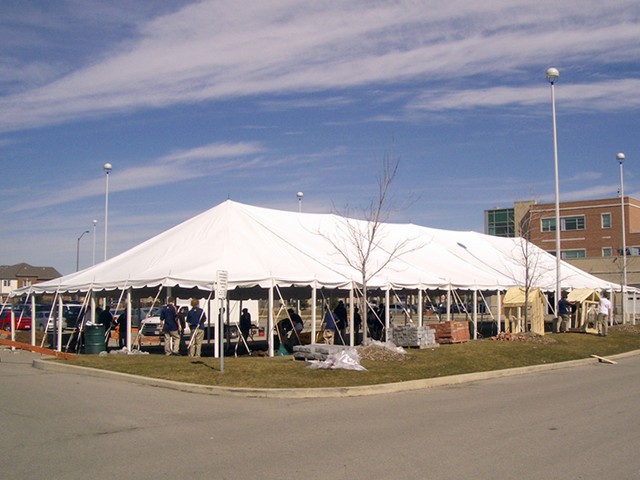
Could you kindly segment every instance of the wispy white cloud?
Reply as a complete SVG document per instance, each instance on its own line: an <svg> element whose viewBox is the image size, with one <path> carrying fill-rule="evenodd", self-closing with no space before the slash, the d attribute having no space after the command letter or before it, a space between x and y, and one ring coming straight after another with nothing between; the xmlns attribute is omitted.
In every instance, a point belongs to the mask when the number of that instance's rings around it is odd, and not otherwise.
<svg viewBox="0 0 640 480"><path fill-rule="evenodd" d="M211 175L224 173L231 170L240 171L247 169L253 171L256 167L265 162L262 158L265 149L256 143L216 143L185 150L174 152L139 165L113 170L109 175L110 192L120 192L144 189ZM39 208L48 207L95 196L104 191L104 179L88 179L80 183L76 182L72 185L55 185L55 195L48 193L25 202L21 202L10 210L14 213ZM239 159L245 159L242 163Z"/></svg>
<svg viewBox="0 0 640 480"><path fill-rule="evenodd" d="M411 105L413 109L471 108L546 103L545 91L536 87L541 81L530 74L561 58L559 66L580 64L585 58L605 65L611 62L636 62L639 54L637 3L629 0L618 0L614 6L593 0L562 5L546 0L525 2L456 0L426 7L424 3L414 1L313 3L294 0L275 0L255 2L201 1L141 24L111 50L101 52L97 60L76 66L75 71L45 85L0 99L0 129L13 130L138 109L262 94L337 90L402 81L420 81L432 94L423 94ZM563 99L576 108L607 109L639 104L629 100L629 93L638 90L637 79L598 77L563 88ZM476 87L447 92L442 85L472 78ZM487 87L500 81L511 86ZM24 71L38 66L23 65Z"/></svg>

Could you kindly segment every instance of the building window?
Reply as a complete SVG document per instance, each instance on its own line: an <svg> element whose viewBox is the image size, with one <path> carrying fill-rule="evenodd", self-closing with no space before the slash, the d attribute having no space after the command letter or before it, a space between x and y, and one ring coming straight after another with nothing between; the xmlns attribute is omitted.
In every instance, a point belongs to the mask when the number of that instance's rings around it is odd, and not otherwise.
<svg viewBox="0 0 640 480"><path fill-rule="evenodd" d="M490 235L504 237L515 237L515 233L514 208L507 209L486 210L486 233Z"/></svg>
<svg viewBox="0 0 640 480"><path fill-rule="evenodd" d="M571 259L586 258L586 253L585 249L576 249L572 250L562 250L561 253L561 258L564 259L570 260Z"/></svg>
<svg viewBox="0 0 640 480"><path fill-rule="evenodd" d="M611 214L609 213L605 213L601 214L601 224L603 229L606 229L611 228Z"/></svg>
<svg viewBox="0 0 640 480"><path fill-rule="evenodd" d="M561 227L561 231L566 231L585 230L585 216L572 216L570 217L563 217L560 219ZM555 232L555 218L541 218L541 226L542 232Z"/></svg>
<svg viewBox="0 0 640 480"><path fill-rule="evenodd" d="M602 256L605 257L611 257L612 255L612 248L610 247L606 247L602 248Z"/></svg>

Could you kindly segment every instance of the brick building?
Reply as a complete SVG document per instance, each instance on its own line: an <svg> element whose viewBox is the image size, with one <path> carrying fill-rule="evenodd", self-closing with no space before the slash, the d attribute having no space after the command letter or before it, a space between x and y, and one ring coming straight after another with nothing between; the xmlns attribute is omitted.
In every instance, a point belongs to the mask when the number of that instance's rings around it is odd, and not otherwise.
<svg viewBox="0 0 640 480"><path fill-rule="evenodd" d="M603 279L617 283L622 283L622 227L621 198L614 198L565 202L560 202L560 240L561 258L582 269ZM516 202L513 217L514 227L502 229L515 232L541 248L555 255L555 203L539 204L532 202ZM625 232L627 251L627 284L640 287L640 201L632 197L624 197ZM504 209L495 209L485 211L485 233L492 233L486 222L492 218L491 212ZM526 205L526 209L521 208Z"/></svg>
<svg viewBox="0 0 640 480"><path fill-rule="evenodd" d="M13 290L29 286L33 284L53 279L62 276L54 267L44 267L32 266L26 263L20 263L13 265L0 265L0 299L4 302L8 296Z"/></svg>

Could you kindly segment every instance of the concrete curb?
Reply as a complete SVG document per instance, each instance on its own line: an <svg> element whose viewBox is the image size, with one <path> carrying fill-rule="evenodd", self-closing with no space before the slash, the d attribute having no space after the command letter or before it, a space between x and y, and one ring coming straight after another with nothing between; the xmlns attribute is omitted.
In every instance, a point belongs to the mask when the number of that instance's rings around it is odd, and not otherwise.
<svg viewBox="0 0 640 480"><path fill-rule="evenodd" d="M336 398L375 395L405 392L430 388L455 385L479 381L541 372L594 364L599 362L595 357L558 363L535 365L494 371L480 372L451 376L402 382L375 385L347 387L283 389L226 387L200 385L152 378L86 367L77 366L37 359L33 361L33 367L45 371L77 374L123 381L144 385L171 389L186 392L222 396L257 398L281 398L286 399L321 398ZM620 359L640 354L640 350L637 350L607 357L611 359Z"/></svg>

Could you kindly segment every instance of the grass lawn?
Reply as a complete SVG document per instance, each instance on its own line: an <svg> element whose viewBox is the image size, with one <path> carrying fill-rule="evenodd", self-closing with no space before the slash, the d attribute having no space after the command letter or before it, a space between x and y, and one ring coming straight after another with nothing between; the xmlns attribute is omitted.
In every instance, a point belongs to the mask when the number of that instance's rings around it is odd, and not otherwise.
<svg viewBox="0 0 640 480"><path fill-rule="evenodd" d="M403 360L370 360L364 359L360 362L368 371L328 370L311 370L302 362L294 361L291 356L261 357L254 356L226 357L224 363L224 373L220 373L220 360L213 358L166 357L161 354L139 355L79 355L73 360L65 361L74 365L90 367L157 378L198 384L236 387L269 388L304 388L366 385L396 382L565 361L586 358L593 354L604 356L640 349L640 326L620 326L611 328L607 337L574 333L546 335L543 342L498 341L487 339L458 344L441 345L437 348L423 349L408 349Z"/></svg>

